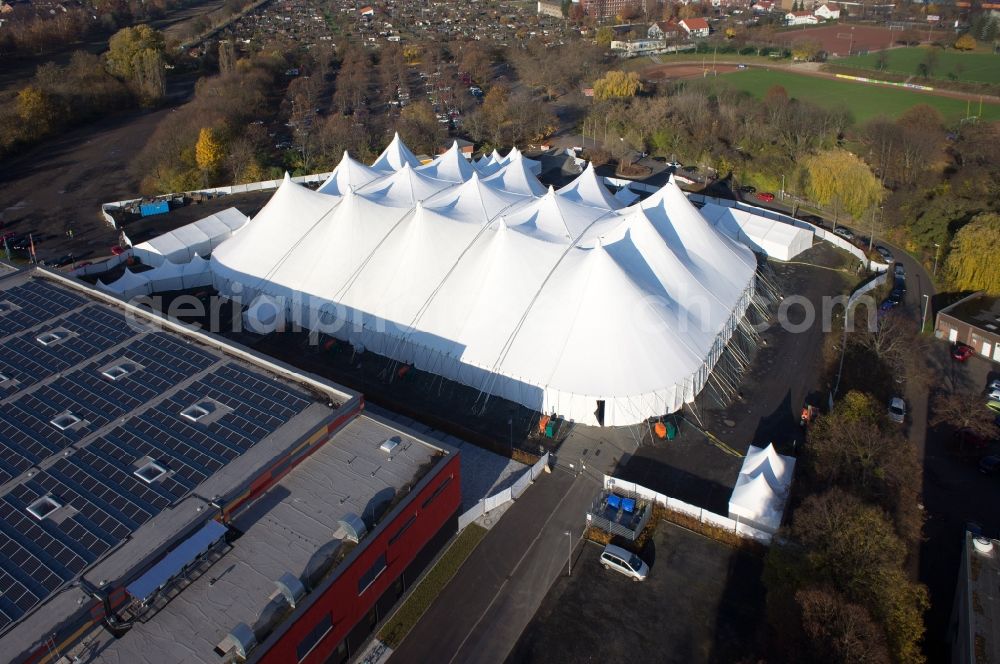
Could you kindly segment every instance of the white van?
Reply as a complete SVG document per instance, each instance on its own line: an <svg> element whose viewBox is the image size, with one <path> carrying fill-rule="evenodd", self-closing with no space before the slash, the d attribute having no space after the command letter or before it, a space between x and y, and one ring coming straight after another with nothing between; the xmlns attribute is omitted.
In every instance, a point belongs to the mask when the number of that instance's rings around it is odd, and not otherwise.
<svg viewBox="0 0 1000 664"><path fill-rule="evenodd" d="M625 575L636 581L641 581L646 578L649 568L638 556L620 547L608 544L600 556L600 562L605 569L612 569Z"/></svg>

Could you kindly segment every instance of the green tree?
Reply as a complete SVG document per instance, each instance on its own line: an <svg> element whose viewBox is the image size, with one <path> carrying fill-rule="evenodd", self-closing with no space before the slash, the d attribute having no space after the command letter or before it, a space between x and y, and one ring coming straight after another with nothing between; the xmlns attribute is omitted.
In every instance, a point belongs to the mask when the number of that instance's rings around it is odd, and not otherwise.
<svg viewBox="0 0 1000 664"><path fill-rule="evenodd" d="M951 247L945 263L945 274L952 286L958 290L984 290L991 294L1000 294L1000 213L983 213L976 216L956 233L951 243Z"/></svg>
<svg viewBox="0 0 1000 664"><path fill-rule="evenodd" d="M633 97L642 89L642 85L636 72L626 72L618 70L614 70L609 72L602 78L594 82L594 100L601 101L616 98L626 98Z"/></svg>
<svg viewBox="0 0 1000 664"><path fill-rule="evenodd" d="M804 165L808 178L807 190L811 197L823 207L833 206L835 214L835 224L842 209L858 219L874 206L883 198L884 189L865 162L850 152L839 148L822 152L804 159Z"/></svg>

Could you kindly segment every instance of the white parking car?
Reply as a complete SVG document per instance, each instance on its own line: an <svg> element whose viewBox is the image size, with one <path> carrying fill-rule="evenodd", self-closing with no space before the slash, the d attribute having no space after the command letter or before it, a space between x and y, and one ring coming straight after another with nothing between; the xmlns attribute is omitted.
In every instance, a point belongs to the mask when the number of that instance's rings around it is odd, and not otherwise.
<svg viewBox="0 0 1000 664"><path fill-rule="evenodd" d="M611 569L627 576L636 581L643 581L648 574L648 566L636 555L620 547L608 544L600 556L600 562L605 569Z"/></svg>
<svg viewBox="0 0 1000 664"><path fill-rule="evenodd" d="M987 401L1000 401L1000 387L995 387L988 390L986 397Z"/></svg>
<svg viewBox="0 0 1000 664"><path fill-rule="evenodd" d="M897 397L891 399L888 412L890 419L894 422L902 424L904 422L906 413L906 405L904 399Z"/></svg>

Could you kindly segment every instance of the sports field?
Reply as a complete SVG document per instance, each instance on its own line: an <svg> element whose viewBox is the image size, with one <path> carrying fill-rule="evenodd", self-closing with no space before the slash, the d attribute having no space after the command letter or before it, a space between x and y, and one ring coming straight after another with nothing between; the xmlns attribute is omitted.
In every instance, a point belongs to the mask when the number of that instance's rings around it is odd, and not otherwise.
<svg viewBox="0 0 1000 664"><path fill-rule="evenodd" d="M983 52L965 53L951 49L941 49L936 50L937 63L930 77L934 78L987 83L1000 83L1000 55ZM924 62L930 47L908 47L889 50L884 54L888 59L886 71L911 75L917 75L919 65ZM831 60L831 64L877 70L879 54L870 52L869 54Z"/></svg>
<svg viewBox="0 0 1000 664"><path fill-rule="evenodd" d="M938 109L947 120L954 122L966 117L967 103L963 100L912 91L856 82L843 81L773 70L752 69L719 76L719 79L738 89L744 90L761 98L771 86L780 85L785 88L789 96L830 108L847 107L853 115L855 121L860 123L879 115L897 117L915 105L926 104ZM1000 120L1000 104L982 104L982 117L986 120ZM978 114L979 102L972 102L969 107L972 115Z"/></svg>

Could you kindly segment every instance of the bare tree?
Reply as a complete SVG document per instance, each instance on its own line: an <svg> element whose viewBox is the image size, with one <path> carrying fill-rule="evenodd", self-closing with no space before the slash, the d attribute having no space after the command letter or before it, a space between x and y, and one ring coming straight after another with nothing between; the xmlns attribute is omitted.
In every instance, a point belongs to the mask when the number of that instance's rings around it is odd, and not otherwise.
<svg viewBox="0 0 1000 664"><path fill-rule="evenodd" d="M932 426L947 425L959 430L966 431L978 437L989 440L995 438L1000 433L994 421L994 415L984 407L982 396L974 393L966 392L939 391L933 395L931 402L931 416L928 421Z"/></svg>

